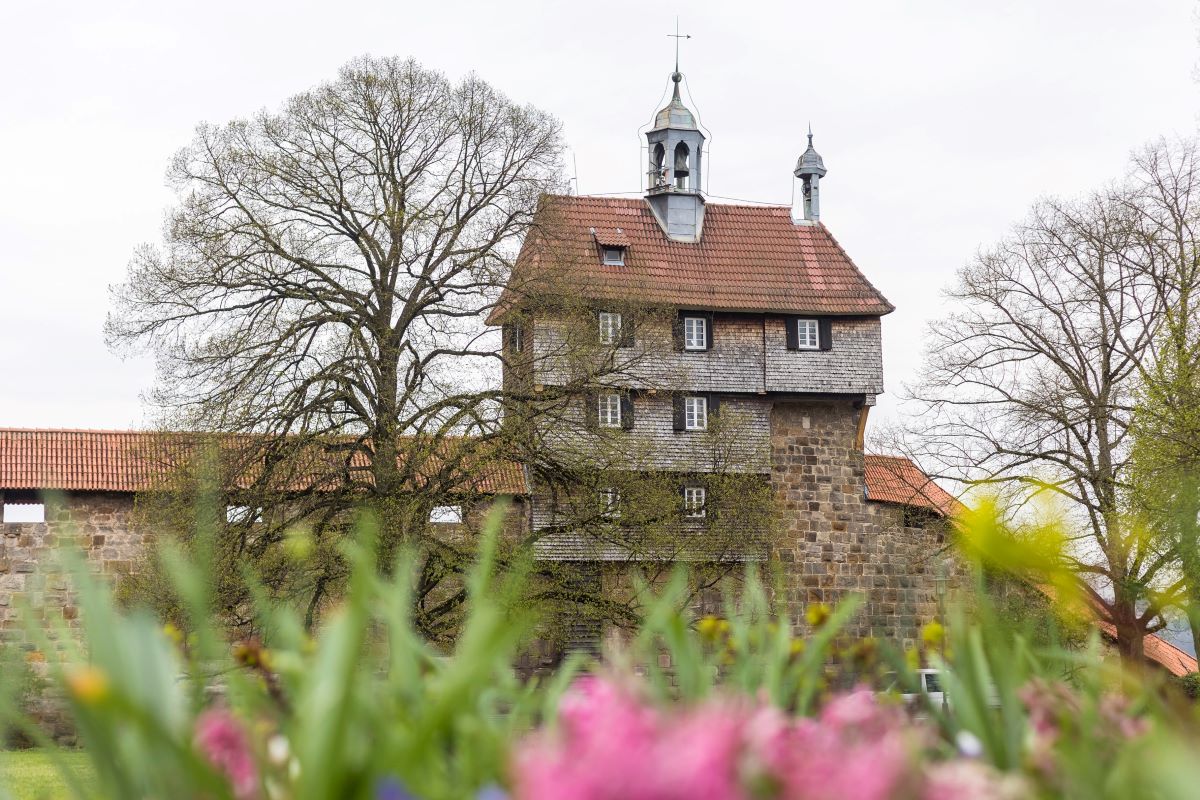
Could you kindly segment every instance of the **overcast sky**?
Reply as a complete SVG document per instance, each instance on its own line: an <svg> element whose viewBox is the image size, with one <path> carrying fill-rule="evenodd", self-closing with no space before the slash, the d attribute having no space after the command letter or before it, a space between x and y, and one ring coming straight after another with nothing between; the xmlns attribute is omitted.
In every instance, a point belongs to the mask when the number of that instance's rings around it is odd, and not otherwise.
<svg viewBox="0 0 1200 800"><path fill-rule="evenodd" d="M121 280L134 246L157 238L170 196L162 179L169 159L200 121L222 122L279 104L286 96L333 77L339 65L358 54L411 56L456 78L472 69L509 95L558 115L574 154L581 194L637 191L642 167L637 132L659 106L672 67L674 14L693 38L683 45L682 64L700 120L711 133L708 190L718 197L787 203L808 120L830 173L822 182L822 218L864 272L899 309L884 320L886 394L877 417L901 413L894 396L918 366L925 324L942 310L939 292L977 248L996 239L1041 194L1078 194L1121 173L1129 150L1156 136L1192 133L1198 110L1196 6L1186 0L965 2L648 2L324 2L240 0L236 2L33 2L0 3L0 426L125 428L145 422L140 394L153 384L153 365L145 360L120 361L102 343L108 286Z"/></svg>

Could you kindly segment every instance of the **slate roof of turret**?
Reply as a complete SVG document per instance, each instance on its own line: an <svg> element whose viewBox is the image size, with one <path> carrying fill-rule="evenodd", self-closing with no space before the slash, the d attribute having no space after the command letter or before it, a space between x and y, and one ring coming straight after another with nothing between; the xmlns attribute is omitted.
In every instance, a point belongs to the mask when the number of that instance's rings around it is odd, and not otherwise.
<svg viewBox="0 0 1200 800"><path fill-rule="evenodd" d="M543 284L548 292L560 291L595 300L633 299L685 308L750 312L878 316L892 312L893 306L867 279L823 224L794 224L789 207L707 203L700 242L675 242L665 235L644 199L568 196L546 197L538 213L539 223L524 245L509 289L488 321L493 325L521 301L512 286L522 285L530 294ZM597 242L628 241L623 266L604 265Z"/></svg>

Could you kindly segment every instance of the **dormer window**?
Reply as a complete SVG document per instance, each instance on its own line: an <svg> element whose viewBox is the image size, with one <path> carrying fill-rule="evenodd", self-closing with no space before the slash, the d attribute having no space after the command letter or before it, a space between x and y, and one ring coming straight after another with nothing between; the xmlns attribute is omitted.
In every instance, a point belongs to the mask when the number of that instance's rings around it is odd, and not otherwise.
<svg viewBox="0 0 1200 800"><path fill-rule="evenodd" d="M604 265L623 266L625 262L625 248L606 246L602 248L603 260Z"/></svg>

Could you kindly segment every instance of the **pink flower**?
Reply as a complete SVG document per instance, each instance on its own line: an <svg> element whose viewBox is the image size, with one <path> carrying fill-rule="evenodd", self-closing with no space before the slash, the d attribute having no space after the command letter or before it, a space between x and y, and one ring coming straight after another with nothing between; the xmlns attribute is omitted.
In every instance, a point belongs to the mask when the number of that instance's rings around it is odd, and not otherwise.
<svg viewBox="0 0 1200 800"><path fill-rule="evenodd" d="M222 710L207 710L199 716L195 725L195 738L198 749L216 769L227 777L237 800L253 800L259 796L259 782L257 769L251 750L249 738L241 724L229 712Z"/></svg>
<svg viewBox="0 0 1200 800"><path fill-rule="evenodd" d="M1018 800L1032 795L1032 789L1018 776L1001 774L992 768L977 761L958 760L934 765L927 771L926 784L920 800Z"/></svg>
<svg viewBox="0 0 1200 800"><path fill-rule="evenodd" d="M919 785L913 754L915 737L906 732L903 713L877 704L870 692L857 692L833 701L818 720L793 720L774 707L726 698L674 713L661 713L638 702L632 691L610 682L593 678L576 685L563 699L558 734L538 733L519 746L514 767L515 797L529 800L551 797L567 800L724 800L764 796L810 800L887 800Z"/></svg>

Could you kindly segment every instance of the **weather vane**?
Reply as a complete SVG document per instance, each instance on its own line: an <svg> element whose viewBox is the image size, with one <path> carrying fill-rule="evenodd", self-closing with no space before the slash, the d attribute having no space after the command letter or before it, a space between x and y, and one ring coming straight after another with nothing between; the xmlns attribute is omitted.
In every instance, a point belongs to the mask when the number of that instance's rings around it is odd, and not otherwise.
<svg viewBox="0 0 1200 800"><path fill-rule="evenodd" d="M677 15L676 20L676 34L668 34L668 38L676 38L675 47L675 53L676 57L675 66L675 73L679 73L679 49L680 39L688 39L692 38L690 34L679 34L679 18Z"/></svg>

